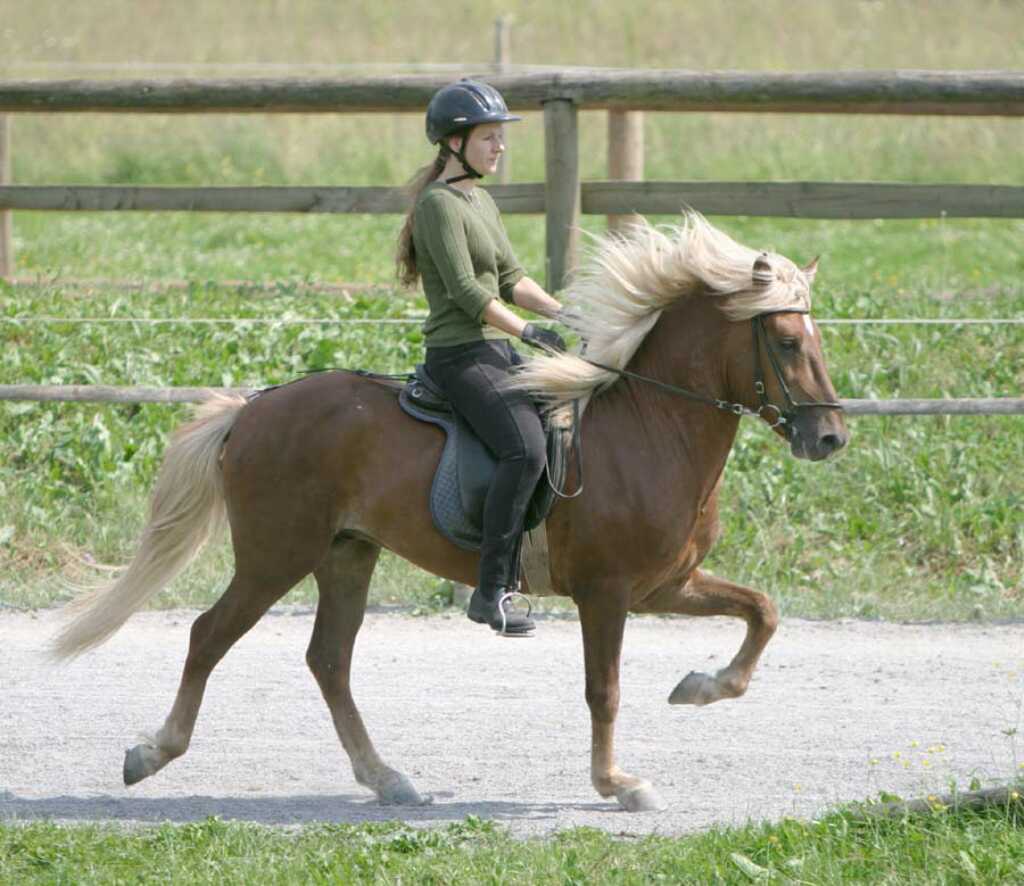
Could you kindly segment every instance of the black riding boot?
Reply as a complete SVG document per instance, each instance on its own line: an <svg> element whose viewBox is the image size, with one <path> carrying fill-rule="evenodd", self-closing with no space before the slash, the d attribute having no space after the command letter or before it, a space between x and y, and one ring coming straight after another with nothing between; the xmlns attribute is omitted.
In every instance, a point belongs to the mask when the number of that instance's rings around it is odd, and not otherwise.
<svg viewBox="0 0 1024 886"><path fill-rule="evenodd" d="M518 593L521 558L522 536L520 532L511 546L496 557L493 547L485 545L482 552L486 558L481 570L481 584L473 591L467 611L468 618L477 623L484 623L504 635L527 635L535 629L535 624L528 614L524 615L511 610L512 599L509 595ZM493 559L497 559L498 563L493 565ZM498 575L506 576L503 581Z"/></svg>
<svg viewBox="0 0 1024 886"><path fill-rule="evenodd" d="M529 616L512 611L510 607L511 601L506 595L517 592L514 587L505 586L476 588L471 597L467 611L468 618L473 622L487 624L496 631L505 635L527 635L535 629L535 623Z"/></svg>

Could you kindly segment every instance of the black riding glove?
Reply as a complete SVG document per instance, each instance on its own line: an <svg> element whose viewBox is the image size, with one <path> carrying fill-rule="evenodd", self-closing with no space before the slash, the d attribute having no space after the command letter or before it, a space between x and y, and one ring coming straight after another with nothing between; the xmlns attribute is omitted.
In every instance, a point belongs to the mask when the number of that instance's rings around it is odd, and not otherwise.
<svg viewBox="0 0 1024 886"><path fill-rule="evenodd" d="M565 352L566 344L560 335L553 330L528 323L523 330L521 337L522 341L534 347L544 350L552 350L558 352Z"/></svg>

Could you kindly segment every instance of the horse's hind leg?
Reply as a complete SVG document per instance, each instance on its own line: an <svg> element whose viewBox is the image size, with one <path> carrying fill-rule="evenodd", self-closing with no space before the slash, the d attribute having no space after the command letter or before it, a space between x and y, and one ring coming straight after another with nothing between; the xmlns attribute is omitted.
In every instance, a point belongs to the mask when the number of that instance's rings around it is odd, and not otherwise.
<svg viewBox="0 0 1024 886"><path fill-rule="evenodd" d="M383 762L374 748L351 694L350 673L354 642L363 620L370 580L380 551L379 547L371 543L351 538L337 539L314 573L319 591L319 601L314 628L307 653L307 663L318 683L331 714L339 738L350 759L356 780L375 792L380 802L386 804L418 805L425 802L406 777Z"/></svg>
<svg viewBox="0 0 1024 886"><path fill-rule="evenodd" d="M214 606L197 618L191 629L189 649L175 702L164 724L152 738L126 752L123 774L125 785L132 785L153 774L188 749L208 678L213 669L234 643L252 627L274 602L286 593L295 582L268 583L264 580L243 579L237 572L225 592Z"/></svg>
<svg viewBox="0 0 1024 886"><path fill-rule="evenodd" d="M725 615L741 618L747 622L747 632L740 649L728 665L713 675L691 671L669 695L669 704L705 705L719 700L739 697L745 693L760 656L777 628L778 616L774 603L764 594L696 570L684 586L665 587L643 602L638 611L702 616Z"/></svg>

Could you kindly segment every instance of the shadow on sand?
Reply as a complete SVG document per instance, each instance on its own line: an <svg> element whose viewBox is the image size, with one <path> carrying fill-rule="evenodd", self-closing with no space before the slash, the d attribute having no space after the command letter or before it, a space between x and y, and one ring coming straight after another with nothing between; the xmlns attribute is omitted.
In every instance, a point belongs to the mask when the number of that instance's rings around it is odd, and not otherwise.
<svg viewBox="0 0 1024 886"><path fill-rule="evenodd" d="M381 805L363 795L306 795L267 797L202 796L155 798L139 798L98 795L87 797L63 796L39 798L21 798L9 792L0 792L0 822L48 820L111 822L189 822L216 816L224 820L237 820L272 825L300 824L317 822L354 823L400 820L413 823L442 823L460 821L469 815L500 821L552 820L569 811L619 813L618 804L613 802L575 803L536 803L501 801L445 802L442 795L436 795L433 803L419 807Z"/></svg>

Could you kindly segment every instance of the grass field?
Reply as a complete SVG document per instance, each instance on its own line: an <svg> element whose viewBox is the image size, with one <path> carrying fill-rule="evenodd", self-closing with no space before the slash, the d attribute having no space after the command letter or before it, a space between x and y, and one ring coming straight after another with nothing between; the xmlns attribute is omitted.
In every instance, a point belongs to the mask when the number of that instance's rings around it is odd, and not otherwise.
<svg viewBox="0 0 1024 886"><path fill-rule="evenodd" d="M848 812L838 812L812 823L793 820L711 831L678 839L660 837L616 838L588 829L570 830L544 841L513 841L497 825L471 817L463 823L436 830L416 830L400 824L307 827L293 832L213 819L182 825L166 825L129 831L95 826L68 828L52 824L0 825L0 882L105 884L126 882L540 884L748 883L752 882L917 884L922 883L1019 883L1024 876L1024 834L1018 812L1005 808L979 813L943 812L891 821L859 821Z"/></svg>

